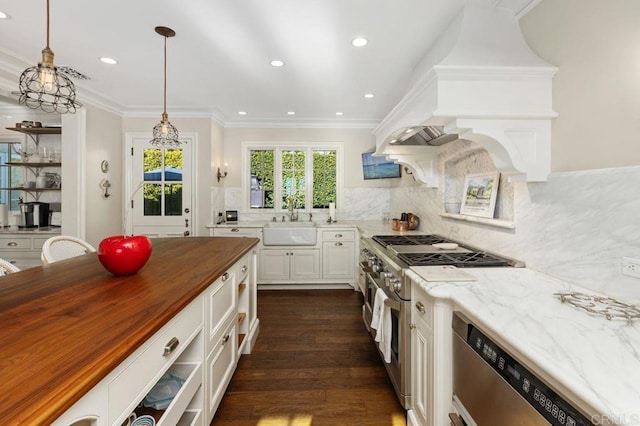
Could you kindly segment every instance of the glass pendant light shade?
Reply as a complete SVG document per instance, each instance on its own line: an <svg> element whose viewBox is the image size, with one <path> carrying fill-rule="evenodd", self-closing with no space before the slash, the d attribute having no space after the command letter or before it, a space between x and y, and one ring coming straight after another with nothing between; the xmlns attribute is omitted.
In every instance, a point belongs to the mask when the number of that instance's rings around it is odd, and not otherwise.
<svg viewBox="0 0 640 426"><path fill-rule="evenodd" d="M42 51L42 61L36 66L28 68L24 71L20 77L19 86L19 92L14 93L19 95L19 102L30 108L37 109L39 108L48 113L75 113L78 108L83 106L76 101L75 87L72 81L63 73L59 73L57 68L54 64L54 53L49 47L49 0L47 0L47 46Z"/></svg>
<svg viewBox="0 0 640 426"><path fill-rule="evenodd" d="M159 34L164 37L164 109L160 123L156 124L153 129L153 138L150 142L151 145L164 148L176 148L180 146L179 135L178 130L169 122L166 110L166 44L167 38L175 36L175 31L169 28L160 26L155 28L155 31Z"/></svg>

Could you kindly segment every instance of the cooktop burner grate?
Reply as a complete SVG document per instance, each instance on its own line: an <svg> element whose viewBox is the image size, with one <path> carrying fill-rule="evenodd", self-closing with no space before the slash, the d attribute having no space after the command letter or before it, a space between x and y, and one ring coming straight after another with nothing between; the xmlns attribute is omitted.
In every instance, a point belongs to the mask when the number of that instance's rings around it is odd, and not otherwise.
<svg viewBox="0 0 640 426"><path fill-rule="evenodd" d="M450 265L458 267L478 267L509 266L509 262L505 260L483 252L469 252L465 253L399 253L397 257L410 266L427 266Z"/></svg>
<svg viewBox="0 0 640 426"><path fill-rule="evenodd" d="M609 297L596 296L578 292L569 292L565 293L555 293L559 298L562 303L566 303L574 307L593 314L604 316L607 320L618 319L625 319L627 320L640 319L640 309L636 306L625 303L613 298Z"/></svg>
<svg viewBox="0 0 640 426"><path fill-rule="evenodd" d="M450 242L450 241L437 235L377 235L372 237L372 239L382 246L386 247L390 245L428 245L446 242Z"/></svg>

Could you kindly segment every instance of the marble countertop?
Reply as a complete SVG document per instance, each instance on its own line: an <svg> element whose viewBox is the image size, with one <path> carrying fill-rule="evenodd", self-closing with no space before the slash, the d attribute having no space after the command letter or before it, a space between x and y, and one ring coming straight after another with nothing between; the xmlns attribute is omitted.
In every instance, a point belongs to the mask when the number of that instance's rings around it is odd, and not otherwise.
<svg viewBox="0 0 640 426"><path fill-rule="evenodd" d="M383 223L377 220L366 221L350 220L343 220L330 224L324 221L314 222L318 228L358 228L362 236L369 237L380 234L389 235L399 235L424 234L424 231L391 231L391 223ZM261 228L265 226L269 221L241 221L233 223L209 224L207 228L223 227L225 228L238 227Z"/></svg>
<svg viewBox="0 0 640 426"><path fill-rule="evenodd" d="M594 294L593 292L525 268L466 268L465 271L476 277L478 281L454 282L435 282L425 280L418 272L424 273L419 267L408 270L407 275L419 284L431 297L450 300L455 310L461 311L544 380L548 382L589 415L595 414L594 424L605 424L603 415L613 420L611 424L640 425L640 321L610 320L561 303L554 293L572 291Z"/></svg>
<svg viewBox="0 0 640 426"><path fill-rule="evenodd" d="M58 227L44 227L30 228L8 227L0 227L0 235L5 234L60 234L62 228Z"/></svg>

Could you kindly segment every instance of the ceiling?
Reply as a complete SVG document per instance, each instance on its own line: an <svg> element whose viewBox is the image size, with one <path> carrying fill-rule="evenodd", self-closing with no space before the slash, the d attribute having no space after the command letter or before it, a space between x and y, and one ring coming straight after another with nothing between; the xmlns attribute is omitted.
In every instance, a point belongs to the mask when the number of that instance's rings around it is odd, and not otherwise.
<svg viewBox="0 0 640 426"><path fill-rule="evenodd" d="M332 125L372 127L387 115L407 91L407 84L414 68L440 33L462 8L464 0L191 0L183 2L164 0L114 0L99 2L80 0L51 0L51 46L57 66L68 66L88 76L91 80L75 80L80 100L93 103L127 116L159 116L162 110L163 38L154 32L154 26L170 26L177 34L167 42L167 109L170 116L210 116L227 126L262 125ZM0 61L0 68L17 76L23 68L39 62L46 40L46 0L0 0L0 10L10 17L0 21L0 53L13 61ZM368 46L356 48L350 41L359 36L368 38ZM117 59L118 65L106 65L98 60L104 56ZM269 65L272 59L284 60L285 66L278 68ZM366 92L376 94L373 99L365 99ZM522 4L527 0L508 0Z"/></svg>

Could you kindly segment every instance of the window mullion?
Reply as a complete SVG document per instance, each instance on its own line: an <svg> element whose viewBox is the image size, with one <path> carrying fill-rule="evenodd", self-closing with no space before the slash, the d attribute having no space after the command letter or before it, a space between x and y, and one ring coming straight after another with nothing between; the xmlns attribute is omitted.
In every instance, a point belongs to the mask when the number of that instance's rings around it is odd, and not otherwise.
<svg viewBox="0 0 640 426"><path fill-rule="evenodd" d="M282 200L282 187L283 183L282 178L282 154L283 150L280 146L275 149L274 168L274 172L275 174L274 179L275 183L274 192L275 196L274 203L274 211L283 211Z"/></svg>

